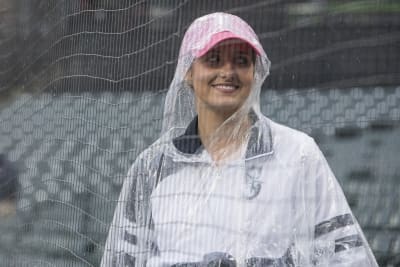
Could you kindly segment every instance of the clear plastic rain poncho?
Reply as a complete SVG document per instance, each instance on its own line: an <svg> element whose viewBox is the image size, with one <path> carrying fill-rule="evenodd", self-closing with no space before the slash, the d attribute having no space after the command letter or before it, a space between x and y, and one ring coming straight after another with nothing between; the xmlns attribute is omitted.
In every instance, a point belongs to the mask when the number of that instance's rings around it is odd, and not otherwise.
<svg viewBox="0 0 400 267"><path fill-rule="evenodd" d="M322 154L313 139L302 133L276 123L261 114L259 106L259 95L262 83L269 73L270 63L256 35L249 25L236 16L223 13L214 13L196 19L187 30L181 46L176 72L166 97L162 136L138 157L126 177L118 202L105 247L102 266L358 266L377 266L374 258L359 226L351 212L341 189ZM206 150L198 133L198 121L195 96L187 81L186 76L194 61L217 42L227 38L237 38L249 44L255 52L254 77L250 94L241 107L222 123L210 138ZM216 151L220 160L216 161L210 155L210 150L222 142L228 145Z"/></svg>

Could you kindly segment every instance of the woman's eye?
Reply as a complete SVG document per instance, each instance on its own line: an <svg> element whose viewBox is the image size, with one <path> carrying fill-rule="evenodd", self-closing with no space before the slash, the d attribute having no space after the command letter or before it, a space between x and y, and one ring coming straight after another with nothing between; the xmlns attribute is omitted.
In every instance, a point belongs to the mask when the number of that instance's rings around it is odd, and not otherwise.
<svg viewBox="0 0 400 267"><path fill-rule="evenodd" d="M248 58L244 56L241 56L237 58L236 59L237 64L243 65L247 65L249 63L249 59Z"/></svg>
<svg viewBox="0 0 400 267"><path fill-rule="evenodd" d="M215 64L219 62L219 56L217 55L212 55L207 58L207 62L212 63L210 64Z"/></svg>

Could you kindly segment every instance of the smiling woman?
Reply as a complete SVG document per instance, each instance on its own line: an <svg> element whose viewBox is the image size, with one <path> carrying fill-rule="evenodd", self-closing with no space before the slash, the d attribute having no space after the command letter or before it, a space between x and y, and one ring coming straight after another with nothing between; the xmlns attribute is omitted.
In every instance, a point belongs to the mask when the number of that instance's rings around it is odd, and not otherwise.
<svg viewBox="0 0 400 267"><path fill-rule="evenodd" d="M377 266L374 258L360 228L351 211L340 187L320 150L309 136L271 121L260 112L259 99L261 85L269 73L270 62L256 35L250 26L239 17L223 13L214 13L196 19L188 29L182 42L176 73L166 96L162 136L139 156L126 177L106 242L102 266L303 266Z"/></svg>
<svg viewBox="0 0 400 267"><path fill-rule="evenodd" d="M222 41L194 61L187 74L186 80L194 91L196 102L196 109L198 116L198 128L200 137L209 152L213 151L213 144L209 144L210 138L217 128L240 108L249 96L251 91L254 78L254 54L255 52L249 44L239 39L227 39ZM210 154L214 159L218 159L216 154ZM246 120L242 123L249 123Z"/></svg>
<svg viewBox="0 0 400 267"><path fill-rule="evenodd" d="M203 108L207 109L218 114L223 113L226 119L236 111L244 102L249 96L254 76L254 64L252 60L253 49L247 44L236 39L229 39L220 43L194 62L191 68L188 72L188 76L187 81L191 84L195 91L196 99L196 107L197 111L202 110Z"/></svg>

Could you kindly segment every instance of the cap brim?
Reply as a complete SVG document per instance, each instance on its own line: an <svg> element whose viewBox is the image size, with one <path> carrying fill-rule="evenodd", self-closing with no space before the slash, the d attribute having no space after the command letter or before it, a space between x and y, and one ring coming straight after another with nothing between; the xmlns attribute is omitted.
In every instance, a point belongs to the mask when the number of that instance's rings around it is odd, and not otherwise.
<svg viewBox="0 0 400 267"><path fill-rule="evenodd" d="M205 47L198 51L197 55L195 56L198 58L206 54L208 51L219 43L226 40L231 39L238 39L246 43L259 55L260 53L257 48L252 45L249 41L244 39L240 36L228 31L224 31L224 32L217 33L212 36L210 41L209 41Z"/></svg>

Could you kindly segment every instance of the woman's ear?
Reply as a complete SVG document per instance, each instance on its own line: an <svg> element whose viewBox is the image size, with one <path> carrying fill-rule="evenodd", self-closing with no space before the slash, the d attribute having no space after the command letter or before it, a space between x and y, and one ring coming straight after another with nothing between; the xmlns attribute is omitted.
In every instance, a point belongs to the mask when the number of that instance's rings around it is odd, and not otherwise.
<svg viewBox="0 0 400 267"><path fill-rule="evenodd" d="M193 89L193 79L192 68L190 68L187 72L185 76L185 79L184 80L188 86L192 89Z"/></svg>

